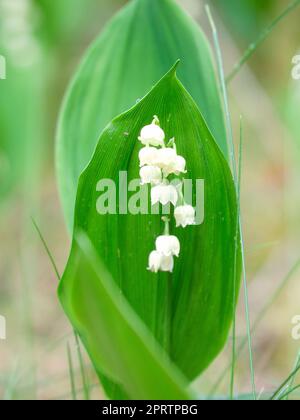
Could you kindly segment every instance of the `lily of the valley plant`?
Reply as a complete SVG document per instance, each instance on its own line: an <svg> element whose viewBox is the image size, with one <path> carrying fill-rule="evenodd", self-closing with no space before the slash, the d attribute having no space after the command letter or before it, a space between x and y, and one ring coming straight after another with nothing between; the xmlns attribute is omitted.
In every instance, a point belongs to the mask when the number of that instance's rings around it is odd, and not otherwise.
<svg viewBox="0 0 300 420"><path fill-rule="evenodd" d="M90 50L73 83L62 112L58 135L58 165L68 226L73 228L72 248L59 288L59 297L65 311L87 350L108 398L115 399L150 399L182 400L193 397L189 391L190 384L208 367L224 346L230 329L235 301L239 291L240 255L236 255L237 202L235 187L228 163L226 141L221 105L208 47L202 33L178 7L174 0L133 0L116 19ZM100 214L96 210L100 192L95 187L99 179L108 179L120 186L120 174L123 170L132 181L138 179L150 189L155 212L131 214ZM190 180L205 180L205 221L194 225L197 213L186 204L193 204L186 180L186 165ZM156 44L158 31L164 46L162 58L150 55L151 63L141 74L140 63L147 45L150 54ZM187 56L179 80L176 74L179 59ZM139 35L138 42L124 42L133 39L132 30ZM178 37L172 41L169 33L178 33ZM168 215L168 219L159 220L162 215ZM118 93L116 98L108 86ZM237 261L237 270L232 266Z"/></svg>

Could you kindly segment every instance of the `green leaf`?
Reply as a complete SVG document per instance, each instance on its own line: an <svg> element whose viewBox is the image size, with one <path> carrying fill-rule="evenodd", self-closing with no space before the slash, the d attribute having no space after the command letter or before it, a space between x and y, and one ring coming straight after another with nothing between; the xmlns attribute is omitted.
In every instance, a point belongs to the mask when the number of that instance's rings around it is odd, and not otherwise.
<svg viewBox="0 0 300 420"><path fill-rule="evenodd" d="M216 0L212 0L213 5L219 9L226 20L229 28L238 36L240 41L246 40L250 42L257 37L257 34L262 28L275 5L272 0L243 0L243 3L239 0L228 0L224 1Z"/></svg>
<svg viewBox="0 0 300 420"><path fill-rule="evenodd" d="M27 202L32 191L42 159L42 151L43 145L41 139L45 139L44 116L41 110L45 100L45 84L46 76L43 68L45 57L42 47L37 40L24 34L26 41L21 50L10 49L4 41L10 39L8 34L3 30L4 35L0 39L0 129L0 208L5 199L17 187L26 187ZM6 16L0 15L0 32ZM3 69L6 76L5 80L1 79ZM17 41L12 37L13 42ZM31 159L34 154L35 159Z"/></svg>
<svg viewBox="0 0 300 420"><path fill-rule="evenodd" d="M82 47L82 39L86 37L89 31L87 33L87 25L92 28L96 22L101 25L104 20L119 6L125 1L123 0L111 0L108 2L104 1L98 2L94 0L66 0L62 1L42 0L35 0L39 14L39 24L37 32L42 41L50 48L60 49L64 49L64 54L69 54L70 52L74 55L74 48Z"/></svg>
<svg viewBox="0 0 300 420"><path fill-rule="evenodd" d="M131 399L188 399L192 396L185 390L186 384L183 378L170 363L143 324L132 310L119 291L107 270L85 235L79 235L73 249L74 263L69 265L60 288L60 294L64 307L90 354L97 371L104 370L112 377L123 386L127 393L127 397Z"/></svg>
<svg viewBox="0 0 300 420"><path fill-rule="evenodd" d="M70 87L61 112L57 136L57 166L59 185L63 207L69 229L72 230L75 199L79 176L90 160L100 134L105 127L113 118L131 107L150 90L155 83L167 72L178 58L184 63L179 71L180 78L195 100L223 152L227 156L226 134L222 108L210 48L205 37L200 29L190 17L172 0L132 0L109 24L87 53Z"/></svg>
<svg viewBox="0 0 300 420"><path fill-rule="evenodd" d="M102 133L92 160L80 178L76 204L74 233L81 230L86 233L128 302L168 354L171 359L190 381L196 378L212 361L222 348L226 340L232 319L234 274L235 237L237 221L237 202L234 184L228 164L216 143L195 103L177 78L174 67L152 90L148 95L129 111L116 118ZM98 214L96 207L100 193L95 189L101 179L110 179L115 182L117 198L126 189L127 185L119 185L119 171L127 171L128 181L139 178L139 164L138 155L141 145L137 138L142 127L151 122L154 114L158 116L168 139L175 136L178 153L186 158L188 171L186 178L193 180L194 186L197 179L203 179L205 183L205 219L203 224L178 230L171 223L171 232L177 234L181 244L181 254L176 263L173 275L164 273L154 274L147 271L148 255L154 248L155 238L163 232L163 223L159 215L143 214ZM76 265L76 245L74 241L67 267L67 273ZM237 260L237 289L240 283L240 251ZM78 291L77 304L79 309L83 291ZM102 304L96 299L90 303L91 307ZM64 276L63 283L70 281L71 276ZM128 192L128 200L132 199L134 192ZM195 204L196 192L193 188L193 199ZM89 281L84 284L89 289Z"/></svg>

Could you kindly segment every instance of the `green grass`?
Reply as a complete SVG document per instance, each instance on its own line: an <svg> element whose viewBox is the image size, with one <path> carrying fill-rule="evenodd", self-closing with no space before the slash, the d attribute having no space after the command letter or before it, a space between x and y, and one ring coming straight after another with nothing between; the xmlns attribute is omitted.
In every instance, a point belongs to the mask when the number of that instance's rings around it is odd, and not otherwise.
<svg viewBox="0 0 300 420"><path fill-rule="evenodd" d="M252 334L254 334L268 313L268 312L275 303L289 283L293 277L300 267L300 257L294 265L283 279L278 287L263 308L255 320L251 329ZM210 389L209 395L215 395L219 388L227 373L231 367L230 363L221 373L211 390ZM247 343L247 337L242 340L239 346L236 353L236 357L239 357L244 349Z"/></svg>
<svg viewBox="0 0 300 420"><path fill-rule="evenodd" d="M234 65L233 70L229 74L226 79L227 83L231 82L239 72L244 65L253 55L259 47L268 37L283 19L286 17L300 5L300 0L295 0L289 4L287 8L278 16L271 23L268 27L263 30L263 31L255 41L251 43L244 53L239 61Z"/></svg>
<svg viewBox="0 0 300 420"><path fill-rule="evenodd" d="M233 133L226 86L223 61L217 29L213 20L209 6L206 6L207 15L212 29L217 61L219 76L224 103L227 128L228 143L233 176L236 188L237 197L240 197L240 190L239 177L236 160ZM253 355L252 346L251 327L248 294L248 290L246 270L245 251L243 235L243 229L241 215L239 210L239 228L241 247L244 292L245 304L245 312L247 328L249 360L251 375L252 389L253 399L256 400L255 374L254 372ZM238 209L240 210L240 205L238 205Z"/></svg>
<svg viewBox="0 0 300 420"><path fill-rule="evenodd" d="M72 356L69 342L67 342L67 355L68 359L69 373L71 390L72 398L73 400L77 400L77 396L76 387L74 370Z"/></svg>
<svg viewBox="0 0 300 420"><path fill-rule="evenodd" d="M229 393L231 401L234 399L234 386L236 358L236 307L237 306L233 305L233 316L232 339L232 360L231 364L230 387L230 391ZM242 117L240 120L240 132L239 155L239 160L238 180L237 203L238 208L236 213L240 214L240 198L241 186L242 164L243 138L243 134ZM234 273L234 278L236 278L237 272L237 262L236 257L238 250L239 226L238 220L237 219L236 231L235 246L235 250ZM234 285L234 289L233 301L235 302L237 297L236 296L236 288Z"/></svg>
<svg viewBox="0 0 300 420"><path fill-rule="evenodd" d="M86 370L83 358L82 353L79 337L75 330L73 333L75 339L78 361L79 361L80 371L83 389L84 399L86 400L90 400L90 389ZM37 232L40 239L46 252L58 281L62 280L61 279L57 265L48 245L40 229L34 218L31 218L34 227ZM67 355L68 359L69 373L73 399L76 399L76 389L75 382L74 371L70 347L68 342L67 345Z"/></svg>
<svg viewBox="0 0 300 420"><path fill-rule="evenodd" d="M270 400L282 399L291 394L291 390L288 390L287 393L283 394L279 394L284 390L285 387L289 385L290 381L293 381L295 377L298 373L300 370L300 366L297 366L288 377L284 381L278 388L271 397ZM294 390L299 388L295 387Z"/></svg>

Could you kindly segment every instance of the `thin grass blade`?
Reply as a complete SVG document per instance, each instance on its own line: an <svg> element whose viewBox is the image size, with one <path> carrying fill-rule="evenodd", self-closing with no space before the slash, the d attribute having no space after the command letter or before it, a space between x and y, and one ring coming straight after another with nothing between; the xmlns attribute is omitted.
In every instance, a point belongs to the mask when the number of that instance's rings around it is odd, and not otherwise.
<svg viewBox="0 0 300 420"><path fill-rule="evenodd" d="M68 341L67 343L67 354L69 371L69 375L71 388L71 392L72 398L73 400L77 400L76 384L74 370L72 356L70 346Z"/></svg>
<svg viewBox="0 0 300 420"><path fill-rule="evenodd" d="M235 154L234 145L233 133L226 86L223 62L218 33L210 9L207 4L206 9L207 13L212 30L217 58L218 67L222 93L224 102L227 125L227 135L230 154L231 165L237 194L239 197L239 187L238 174ZM255 375L254 370L252 346L251 329L248 294L248 289L246 271L245 253L243 235L243 229L241 217L241 213L238 214L239 222L239 231L241 248L242 264L243 280L245 304L245 314L246 318L248 342L249 360L251 375L252 390L254 401L256 398Z"/></svg>
<svg viewBox="0 0 300 420"><path fill-rule="evenodd" d="M259 47L268 37L280 22L286 17L300 5L300 0L296 0L291 2L283 12L261 33L256 41L252 42L242 56L242 57L235 65L233 69L227 77L226 80L227 83L231 82L234 78L239 72L244 65L252 56Z"/></svg>

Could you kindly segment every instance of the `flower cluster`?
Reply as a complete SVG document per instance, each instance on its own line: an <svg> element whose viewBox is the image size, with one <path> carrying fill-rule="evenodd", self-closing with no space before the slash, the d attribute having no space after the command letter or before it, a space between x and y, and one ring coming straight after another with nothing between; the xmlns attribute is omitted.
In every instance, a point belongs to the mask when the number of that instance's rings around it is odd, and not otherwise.
<svg viewBox="0 0 300 420"><path fill-rule="evenodd" d="M186 160L181 156L177 154L175 140L173 137L166 145L165 138L165 134L160 125L158 117L154 116L152 123L142 128L139 138L144 147L140 151L139 155L140 167L140 176L142 185L151 184L151 203L154 205L159 203L165 206L170 203L175 207L174 214L176 222L176 227L184 227L195 224L195 211L193 207L185 203L181 192L182 184L180 177L186 172ZM172 272L174 267L174 256L179 257L180 249L180 243L177 237L169 234L169 218L163 218L165 225L165 230L164 235L158 237L156 241L156 250L152 252L149 257L149 270L156 273L159 271L168 272ZM175 177L175 182L170 183L170 176Z"/></svg>

